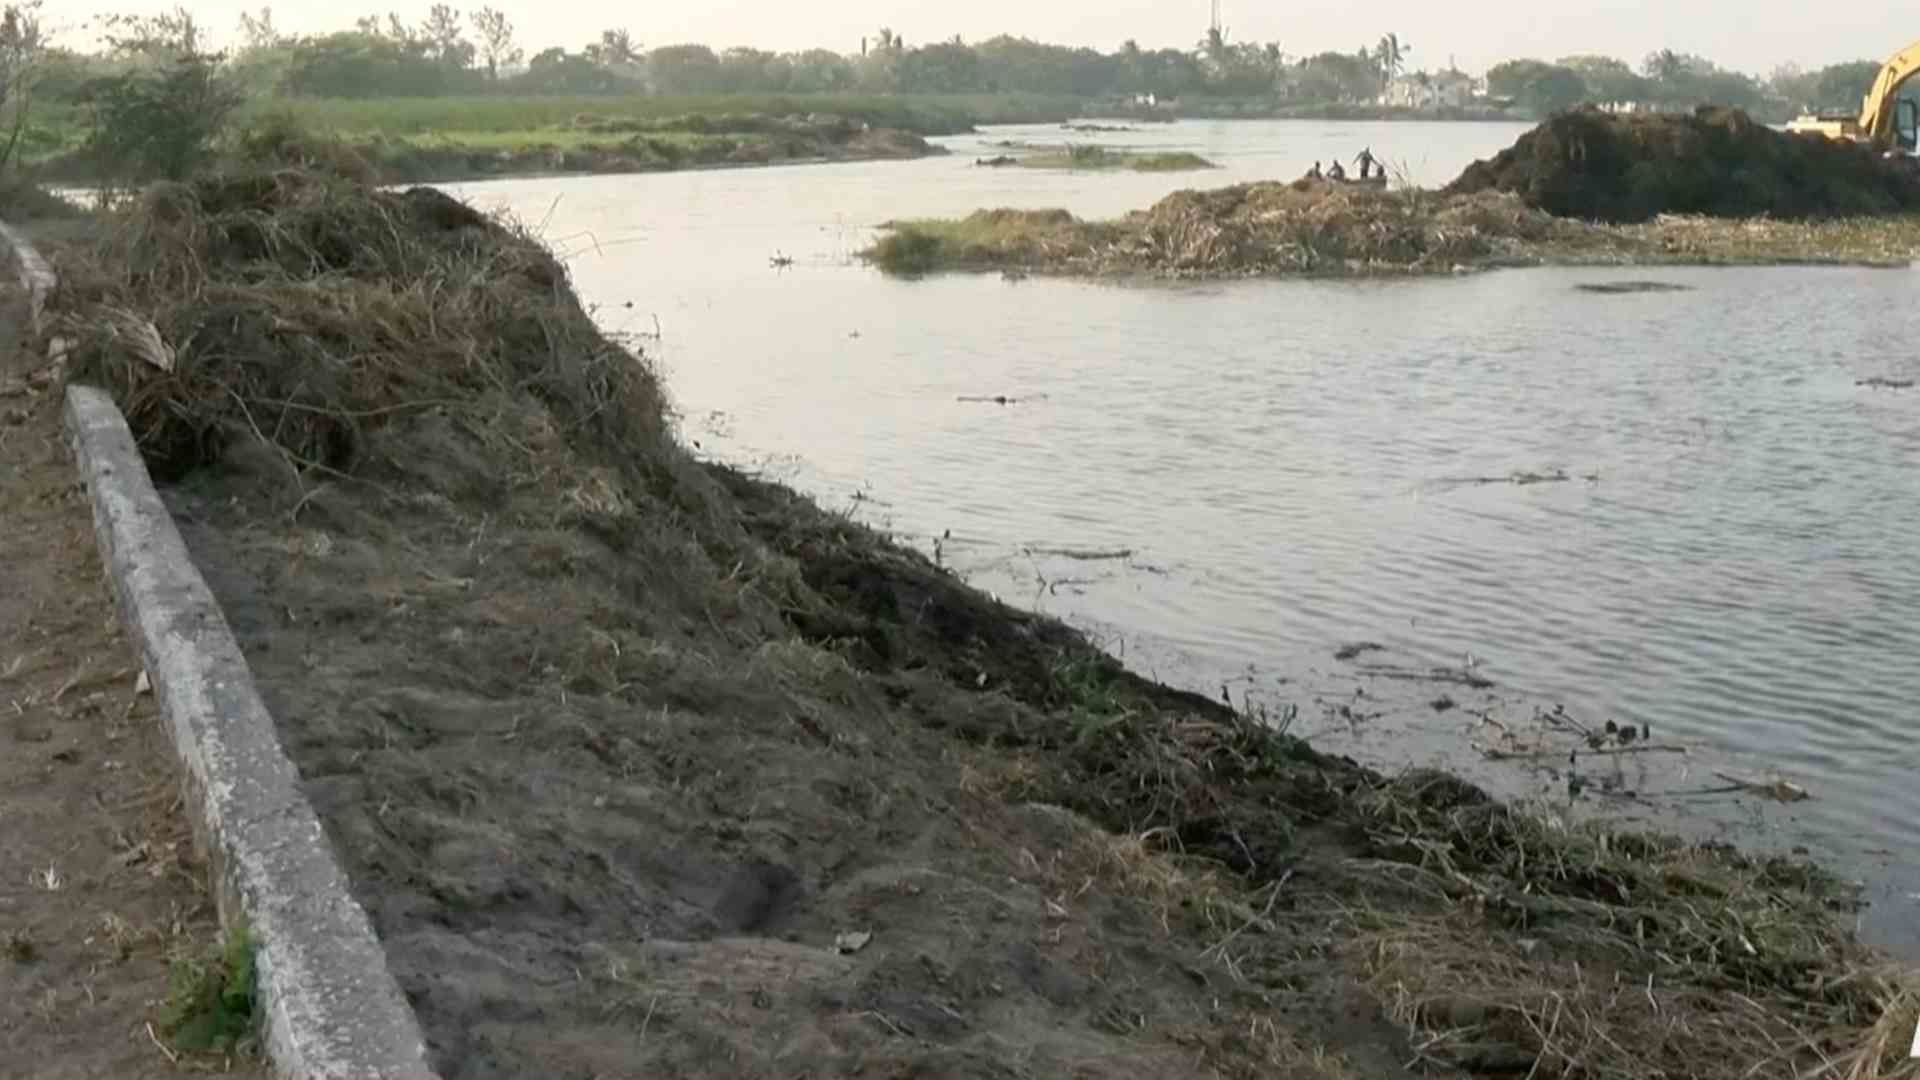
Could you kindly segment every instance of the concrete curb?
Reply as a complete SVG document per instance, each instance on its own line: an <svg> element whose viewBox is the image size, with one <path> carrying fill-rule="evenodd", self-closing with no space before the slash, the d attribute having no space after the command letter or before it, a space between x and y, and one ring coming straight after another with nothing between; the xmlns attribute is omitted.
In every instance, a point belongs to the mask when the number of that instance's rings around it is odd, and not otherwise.
<svg viewBox="0 0 1920 1080"><path fill-rule="evenodd" d="M253 942L264 1046L277 1076L308 1080L435 1080L416 1018L396 984L366 914L356 901L278 736L239 647L154 487L123 417L107 393L92 387L69 386L64 411L68 438L92 503L97 542L125 624L136 641L182 768L186 808L199 843L209 859L222 924L247 930ZM39 256L12 230L0 230L21 259L23 283L42 291L52 280Z"/></svg>
<svg viewBox="0 0 1920 1080"><path fill-rule="evenodd" d="M39 330L46 297L55 284L55 277L47 263L23 236L6 223L0 221L0 235L11 248L17 264L20 281L29 298L29 325L35 332Z"/></svg>

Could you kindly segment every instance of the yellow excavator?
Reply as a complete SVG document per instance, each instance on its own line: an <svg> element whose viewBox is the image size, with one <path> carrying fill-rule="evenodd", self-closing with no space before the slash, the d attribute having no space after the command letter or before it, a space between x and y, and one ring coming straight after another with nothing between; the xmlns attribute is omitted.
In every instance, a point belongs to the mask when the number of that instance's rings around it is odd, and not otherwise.
<svg viewBox="0 0 1920 1080"><path fill-rule="evenodd" d="M1920 112L1913 101L1900 96L1901 89L1920 69L1920 40L1894 54L1880 70L1864 99L1859 114L1815 114L1803 116L1787 124L1787 131L1820 134L1829 138L1869 144L1894 157L1914 158L1920 130Z"/></svg>

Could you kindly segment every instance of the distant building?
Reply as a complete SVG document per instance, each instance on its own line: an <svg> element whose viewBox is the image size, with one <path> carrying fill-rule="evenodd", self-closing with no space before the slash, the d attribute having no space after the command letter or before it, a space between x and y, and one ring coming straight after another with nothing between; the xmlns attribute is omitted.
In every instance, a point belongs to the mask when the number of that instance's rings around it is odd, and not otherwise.
<svg viewBox="0 0 1920 1080"><path fill-rule="evenodd" d="M1419 110L1430 110L1465 107L1483 92L1481 81L1459 70L1447 70L1433 74L1421 72L1396 77L1387 86L1380 99L1381 104L1391 107Z"/></svg>

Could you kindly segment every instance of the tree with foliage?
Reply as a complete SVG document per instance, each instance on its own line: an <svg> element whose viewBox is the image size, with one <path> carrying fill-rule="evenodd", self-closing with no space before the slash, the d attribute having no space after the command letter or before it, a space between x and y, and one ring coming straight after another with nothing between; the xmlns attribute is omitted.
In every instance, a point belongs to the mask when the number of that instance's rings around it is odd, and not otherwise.
<svg viewBox="0 0 1920 1080"><path fill-rule="evenodd" d="M975 51L958 42L946 42L915 49L901 56L896 73L898 91L905 93L966 93L985 89L981 59Z"/></svg>
<svg viewBox="0 0 1920 1080"><path fill-rule="evenodd" d="M349 31L301 39L288 49L288 65L280 87L282 92L298 96L353 98L435 96L473 89L473 73L453 68L428 55L428 47L419 40L398 40L386 34Z"/></svg>
<svg viewBox="0 0 1920 1080"><path fill-rule="evenodd" d="M1750 108L1761 104L1764 98L1757 83L1747 75L1722 69L1706 58L1666 49L1648 55L1643 64L1643 70L1649 82L1649 95L1655 100L1670 106L1691 106L1713 104Z"/></svg>
<svg viewBox="0 0 1920 1080"><path fill-rule="evenodd" d="M1858 60L1828 66L1813 74L1809 98L1804 104L1811 110L1825 112L1856 112L1879 75L1884 62L1871 60Z"/></svg>
<svg viewBox="0 0 1920 1080"><path fill-rule="evenodd" d="M724 92L719 59L711 49L703 45L678 45L654 49L647 56L647 80L653 92L659 94L707 94Z"/></svg>
<svg viewBox="0 0 1920 1080"><path fill-rule="evenodd" d="M447 67L463 69L473 66L476 53L474 45L465 38L459 11L443 2L431 7L427 18L414 34L426 45L428 55Z"/></svg>
<svg viewBox="0 0 1920 1080"><path fill-rule="evenodd" d="M244 11L239 15L239 26L243 51L262 50L274 47L282 41L274 21L272 9L262 5L257 14Z"/></svg>
<svg viewBox="0 0 1920 1080"><path fill-rule="evenodd" d="M30 119L34 89L47 51L38 16L39 0L29 0L25 3L7 4L0 12L0 122L6 129L0 136L0 172L4 172L14 161Z"/></svg>
<svg viewBox="0 0 1920 1080"><path fill-rule="evenodd" d="M476 32L480 36L479 51L485 62L489 80L498 81L501 66L512 66L519 63L524 54L514 41L514 32L510 21L503 12L488 6L472 14L471 19Z"/></svg>
<svg viewBox="0 0 1920 1080"><path fill-rule="evenodd" d="M1642 71L1647 78L1657 83L1672 84L1681 78L1686 72L1686 57L1670 49L1663 49L1648 54L1643 60Z"/></svg>
<svg viewBox="0 0 1920 1080"><path fill-rule="evenodd" d="M602 67L621 69L636 68L640 63L642 58L637 46L633 41L630 32L623 28L612 28L602 32L599 40L586 46L582 53L588 61Z"/></svg>
<svg viewBox="0 0 1920 1080"><path fill-rule="evenodd" d="M177 6L170 10L148 15L119 14L106 16L101 22L101 37L110 56L124 60L170 60L180 56L205 56L202 48L203 34L193 15L186 8Z"/></svg>
<svg viewBox="0 0 1920 1080"><path fill-rule="evenodd" d="M1634 71L1630 65L1620 59L1599 55L1575 55L1562 58L1557 64L1576 73L1587 86L1591 100L1602 102L1641 102L1649 99L1649 87L1646 79Z"/></svg>
<svg viewBox="0 0 1920 1080"><path fill-rule="evenodd" d="M854 86L856 78L853 64L845 57L827 49L813 49L789 56L790 78L790 89L799 93L823 93L849 90Z"/></svg>
<svg viewBox="0 0 1920 1080"><path fill-rule="evenodd" d="M1290 76L1290 96L1296 100L1308 102L1359 102L1369 100L1377 94L1379 85L1378 70L1371 57L1335 52L1326 52L1301 60Z"/></svg>
<svg viewBox="0 0 1920 1080"><path fill-rule="evenodd" d="M1590 88L1579 73L1568 67L1532 59L1506 61L1488 70L1487 79L1489 92L1494 96L1509 98L1536 115L1545 115L1571 107L1589 99Z"/></svg>
<svg viewBox="0 0 1920 1080"><path fill-rule="evenodd" d="M161 22L145 27L148 32L129 47L151 61L128 66L119 73L91 81L81 94L92 115L92 127L86 147L101 177L108 179L102 190L129 182L156 179L184 180L212 159L216 143L243 99L221 74L222 55L199 52L199 33L192 20L159 15Z"/></svg>
<svg viewBox="0 0 1920 1080"><path fill-rule="evenodd" d="M551 47L536 54L529 60L527 69L512 80L512 88L515 93L582 95L609 94L638 89L638 84L611 67L597 62L586 52L571 54L561 47Z"/></svg>
<svg viewBox="0 0 1920 1080"><path fill-rule="evenodd" d="M883 26L876 32L871 49L864 49L857 71L857 85L861 90L872 93L891 93L897 89L897 68L905 49L903 41L891 28Z"/></svg>

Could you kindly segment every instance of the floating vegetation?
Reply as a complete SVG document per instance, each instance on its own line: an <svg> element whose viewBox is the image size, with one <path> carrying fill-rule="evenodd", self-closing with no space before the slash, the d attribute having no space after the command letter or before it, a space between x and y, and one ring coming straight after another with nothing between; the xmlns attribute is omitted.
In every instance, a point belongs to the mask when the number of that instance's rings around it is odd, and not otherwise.
<svg viewBox="0 0 1920 1080"><path fill-rule="evenodd" d="M1071 145L1061 149L1037 153L1017 159L1020 166L1031 168L1098 171L1115 170L1129 170L1141 172L1169 172L1217 168L1213 162L1190 152L1152 152L1115 149L1094 145Z"/></svg>
<svg viewBox="0 0 1920 1080"><path fill-rule="evenodd" d="M1667 282L1634 280L1626 281L1582 283L1573 286L1578 291L1610 295L1649 293L1662 293L1691 291L1691 286Z"/></svg>

